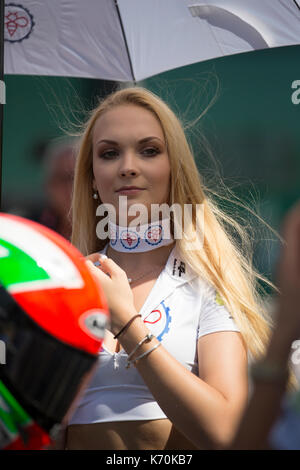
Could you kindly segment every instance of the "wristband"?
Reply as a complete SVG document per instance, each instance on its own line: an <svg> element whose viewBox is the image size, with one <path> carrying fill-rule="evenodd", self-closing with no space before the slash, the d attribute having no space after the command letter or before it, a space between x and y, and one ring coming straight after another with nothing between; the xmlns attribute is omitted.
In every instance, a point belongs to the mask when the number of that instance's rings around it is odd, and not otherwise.
<svg viewBox="0 0 300 470"><path fill-rule="evenodd" d="M114 337L114 339L116 339L127 330L132 323L136 318L141 317L141 316L142 315L138 314L134 316L125 324L125 325Z"/></svg>

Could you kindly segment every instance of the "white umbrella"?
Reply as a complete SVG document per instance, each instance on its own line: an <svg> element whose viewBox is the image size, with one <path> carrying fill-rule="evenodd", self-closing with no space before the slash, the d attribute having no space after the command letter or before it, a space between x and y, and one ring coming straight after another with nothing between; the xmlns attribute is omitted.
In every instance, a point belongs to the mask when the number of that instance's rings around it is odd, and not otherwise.
<svg viewBox="0 0 300 470"><path fill-rule="evenodd" d="M4 70L6 74L50 75L97 78L118 81L132 81L136 82L168 70L209 59L264 48L300 44L300 0L210 0L204 1L180 0L19 0L15 3L7 2L5 6L5 59Z"/></svg>
<svg viewBox="0 0 300 470"><path fill-rule="evenodd" d="M217 57L271 47L300 44L300 0L209 0L203 1L185 0L19 0L15 2L0 0L0 81L3 80L3 43L5 43L4 54L4 74L45 75L94 78L128 82L137 82L165 71ZM3 107L0 102L0 173L1 177L2 129L2 115ZM0 203L1 199L1 181L0 177ZM4 32L2 29L4 15Z"/></svg>

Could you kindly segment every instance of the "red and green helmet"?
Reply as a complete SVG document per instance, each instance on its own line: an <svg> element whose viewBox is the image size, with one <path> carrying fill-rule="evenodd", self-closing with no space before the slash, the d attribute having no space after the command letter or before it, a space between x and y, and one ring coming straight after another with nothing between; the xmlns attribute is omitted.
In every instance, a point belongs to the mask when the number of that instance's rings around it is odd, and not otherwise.
<svg viewBox="0 0 300 470"><path fill-rule="evenodd" d="M8 400L3 397L11 396L11 403L15 401L32 419L33 424L47 433L55 426L63 420L90 373L98 358L109 317L108 305L101 287L92 277L80 252L62 237L44 226L17 216L0 213L0 345L4 346L5 360L0 358L0 448L10 447L1 441L1 435L5 434L2 404L4 400L9 410ZM20 434L15 438L20 441Z"/></svg>

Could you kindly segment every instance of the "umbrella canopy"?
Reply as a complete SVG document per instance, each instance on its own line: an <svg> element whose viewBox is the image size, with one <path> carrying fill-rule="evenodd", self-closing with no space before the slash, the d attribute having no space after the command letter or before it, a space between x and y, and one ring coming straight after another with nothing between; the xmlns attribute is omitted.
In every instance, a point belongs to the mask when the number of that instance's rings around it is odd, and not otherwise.
<svg viewBox="0 0 300 470"><path fill-rule="evenodd" d="M271 47L300 44L300 0L210 0L204 1L176 0L18 0L16 4L7 2L5 6L5 59L4 70L6 74L50 75L61 76L86 77L119 81L139 81L168 70L217 57Z"/></svg>

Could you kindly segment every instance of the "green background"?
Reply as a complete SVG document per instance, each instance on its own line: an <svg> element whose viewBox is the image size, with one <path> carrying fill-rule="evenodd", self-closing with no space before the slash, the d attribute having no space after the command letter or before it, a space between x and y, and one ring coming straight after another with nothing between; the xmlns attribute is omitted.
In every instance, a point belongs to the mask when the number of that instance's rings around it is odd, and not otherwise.
<svg viewBox="0 0 300 470"><path fill-rule="evenodd" d="M159 94L179 116L184 126L196 121L194 125L186 130L187 136L193 148L198 167L209 187L219 189L218 177L222 179L238 198L242 198L269 224L276 230L280 230L284 214L300 197L300 106L292 103L292 82L300 79L300 46L291 46L245 53L208 61L167 72L138 83ZM6 92L6 104L4 108L4 125L2 191L2 209L22 213L29 206L42 204L44 197L42 174L42 155L45 142L61 135L83 119L86 111L96 103L99 96L104 96L118 85L113 82L84 79L30 76L5 76ZM248 212L233 206L227 209L235 211L237 217L247 218L249 227L255 229L255 262L260 270L272 278L280 244L275 235L268 231Z"/></svg>

